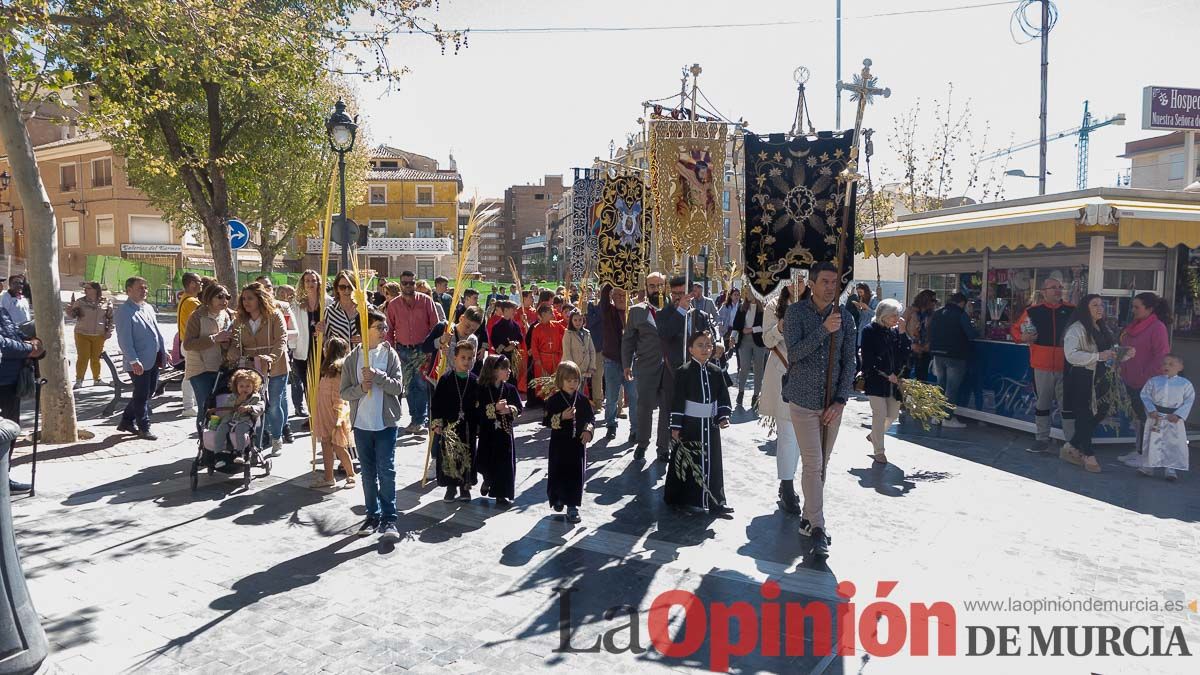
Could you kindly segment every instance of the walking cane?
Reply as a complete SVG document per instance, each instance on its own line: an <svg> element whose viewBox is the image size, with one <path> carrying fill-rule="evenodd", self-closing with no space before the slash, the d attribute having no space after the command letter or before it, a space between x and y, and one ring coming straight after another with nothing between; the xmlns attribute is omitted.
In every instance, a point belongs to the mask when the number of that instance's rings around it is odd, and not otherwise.
<svg viewBox="0 0 1200 675"><path fill-rule="evenodd" d="M32 459L30 488L30 497L36 496L36 478L37 456L38 446L40 434L40 393L42 388L47 382L46 378L36 377L35 382L34 428L32 443Z"/></svg>

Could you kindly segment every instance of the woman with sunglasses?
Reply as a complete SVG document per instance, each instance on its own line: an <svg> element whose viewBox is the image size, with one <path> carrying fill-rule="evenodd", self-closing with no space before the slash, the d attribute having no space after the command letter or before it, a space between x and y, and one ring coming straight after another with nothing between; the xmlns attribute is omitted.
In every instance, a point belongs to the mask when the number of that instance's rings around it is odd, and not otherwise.
<svg viewBox="0 0 1200 675"><path fill-rule="evenodd" d="M285 321L272 297L261 283L255 282L243 288L239 296L236 319L231 329L233 340L226 354L226 361L241 367L250 367L263 375L268 385L268 406L266 412L266 423L271 442L272 454L277 455L282 449L287 418L286 396L288 376L287 334Z"/></svg>
<svg viewBox="0 0 1200 675"><path fill-rule="evenodd" d="M191 313L186 324L182 344L185 355L185 379L193 388L197 411L197 426L202 425L207 418L207 403L217 378L218 371L225 359L225 353L233 336L230 330L233 319L229 306L231 295L225 287L214 283L206 286L199 296L200 306Z"/></svg>
<svg viewBox="0 0 1200 675"><path fill-rule="evenodd" d="M352 348L361 343L361 328L359 324L359 310L354 295L356 283L351 271L343 270L336 275L334 282L334 301L327 307L324 319L326 337L340 337L348 342Z"/></svg>
<svg viewBox="0 0 1200 675"><path fill-rule="evenodd" d="M307 417L308 365L309 354L316 354L316 336L325 329L325 325L321 320L321 296L324 292L321 276L315 270L309 269L302 273L298 291L291 303L291 312L297 335L296 344L292 351L293 373L295 377L290 379L294 407L300 417ZM324 305L330 308L334 303L333 299L326 294Z"/></svg>

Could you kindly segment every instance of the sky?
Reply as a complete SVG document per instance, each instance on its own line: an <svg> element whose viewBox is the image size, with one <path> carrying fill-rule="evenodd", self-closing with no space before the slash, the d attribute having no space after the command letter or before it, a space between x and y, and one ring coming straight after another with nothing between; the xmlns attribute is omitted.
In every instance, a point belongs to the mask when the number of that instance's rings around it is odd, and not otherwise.
<svg viewBox="0 0 1200 675"><path fill-rule="evenodd" d="M397 86L360 85L360 99L373 139L445 161L452 150L465 184L465 196L501 197L506 186L539 182L545 174L564 174L570 184L571 168L589 166L595 156L607 157L610 139L621 145L643 113L640 102L678 93L682 66L701 64L700 88L720 113L731 119L744 118L756 134L789 130L797 97L792 73L798 65L809 68L808 101L818 129L834 129L835 85L835 0L749 0L742 2L699 0L609 0L585 3L572 0L442 0L434 17L442 26L473 29L638 27L793 22L784 25L676 30L509 33L472 32L467 50L445 54L426 36L400 36L389 49L389 58L411 70ZM864 126L876 129L873 172L895 173L896 164L887 147L896 119L919 103L928 111L934 99L945 100L951 82L955 103L970 100L975 130L990 126L988 148L998 148L1038 138L1040 48L1037 41L1018 45L1009 29L1016 3L952 11L872 17L877 14L979 5L989 0L843 0L842 75L847 82L868 57L881 84L894 92L867 109ZM1160 133L1141 130L1141 89L1150 84L1200 88L1191 52L1200 6L1195 0L1059 0L1059 22L1050 33L1048 127L1050 134L1080 125L1085 98L1095 116L1126 113L1127 126L1108 126L1092 133L1089 187L1111 186L1129 161L1117 158L1126 142ZM1048 193L1074 190L1076 157L1074 137L1050 142ZM1009 198L1037 194L1037 180L1008 177L1004 188ZM1012 155L1008 167L1037 175L1037 147ZM843 127L853 126L853 106L843 101ZM932 133L932 119L926 114L922 127Z"/></svg>

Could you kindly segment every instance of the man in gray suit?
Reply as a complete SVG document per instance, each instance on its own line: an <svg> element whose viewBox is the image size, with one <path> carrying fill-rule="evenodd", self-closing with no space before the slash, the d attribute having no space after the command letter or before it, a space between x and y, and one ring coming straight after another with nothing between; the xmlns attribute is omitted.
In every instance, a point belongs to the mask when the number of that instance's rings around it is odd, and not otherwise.
<svg viewBox="0 0 1200 675"><path fill-rule="evenodd" d="M656 319L666 276L659 273L652 273L646 277L647 300L631 307L621 341L622 362L626 379L635 381L639 406L629 414L637 415L635 428L639 431L636 440L635 459L643 459L651 439L654 435L651 417L657 403L664 400L670 390L665 388L671 375L664 367L663 346ZM666 459L670 440L669 415L659 415L656 448L659 459Z"/></svg>

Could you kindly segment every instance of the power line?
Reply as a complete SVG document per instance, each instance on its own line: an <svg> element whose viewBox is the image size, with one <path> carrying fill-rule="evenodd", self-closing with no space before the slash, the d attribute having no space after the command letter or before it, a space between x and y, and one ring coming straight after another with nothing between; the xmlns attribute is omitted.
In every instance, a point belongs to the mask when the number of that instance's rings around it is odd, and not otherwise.
<svg viewBox="0 0 1200 675"><path fill-rule="evenodd" d="M604 26L487 28L467 27L443 30L464 32L470 34L537 34L629 32L678 31L685 30L775 27L827 23L833 20L824 18L809 18L811 19L736 23L670 25L662 26ZM1019 4L1023 0L1003 0L994 2L938 8L929 8L877 13L843 18L843 21L862 20L942 13L986 8ZM373 31L353 28L342 31L348 33L369 33Z"/></svg>

